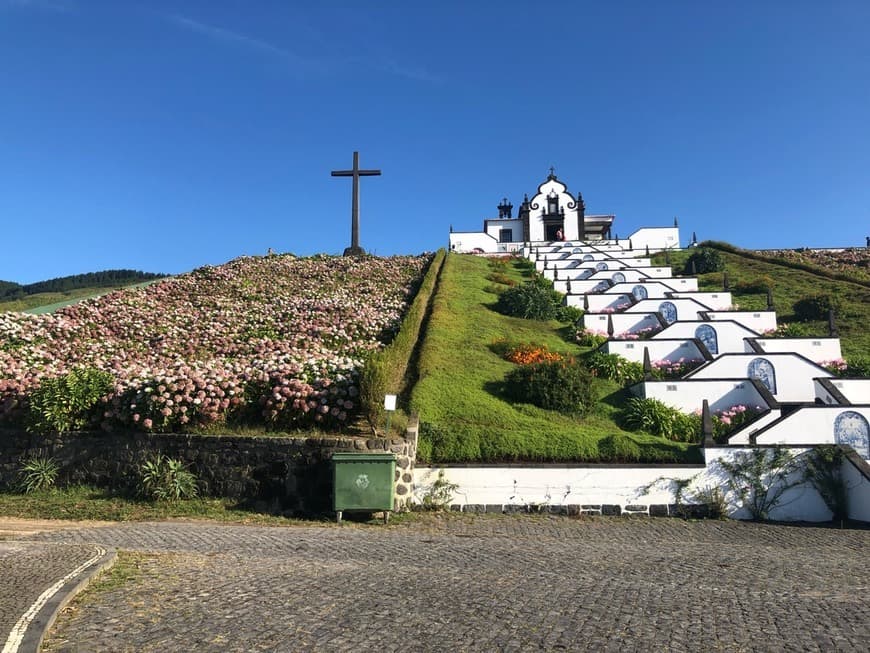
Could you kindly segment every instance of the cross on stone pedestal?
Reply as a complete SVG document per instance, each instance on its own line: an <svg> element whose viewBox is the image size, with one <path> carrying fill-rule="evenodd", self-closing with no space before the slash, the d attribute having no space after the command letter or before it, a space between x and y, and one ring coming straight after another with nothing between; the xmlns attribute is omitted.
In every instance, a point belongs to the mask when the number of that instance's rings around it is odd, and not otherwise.
<svg viewBox="0 0 870 653"><path fill-rule="evenodd" d="M363 176L381 176L381 170L363 170L359 169L359 155L358 151L353 151L353 168L350 170L331 171L331 176L338 177L345 177L349 176L353 178L352 189L352 223L351 246L344 250L344 256L359 256L365 253L359 244L359 178Z"/></svg>

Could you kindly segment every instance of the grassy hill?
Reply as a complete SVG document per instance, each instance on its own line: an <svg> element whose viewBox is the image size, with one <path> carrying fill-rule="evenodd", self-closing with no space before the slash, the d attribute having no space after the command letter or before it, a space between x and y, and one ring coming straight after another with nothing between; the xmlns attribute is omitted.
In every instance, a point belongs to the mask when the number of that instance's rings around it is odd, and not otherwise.
<svg viewBox="0 0 870 653"><path fill-rule="evenodd" d="M22 284L6 281L0 281L0 311L29 311L40 308L46 308L45 312L91 297L97 297L121 288L150 283L166 276L165 275L123 269L125 270L110 270L67 276L29 284Z"/></svg>
<svg viewBox="0 0 870 653"><path fill-rule="evenodd" d="M545 322L504 316L493 309L496 300L489 261L473 256L450 254L443 267L418 361L419 380L410 396L410 408L420 413L421 427L420 456L423 460L461 462L546 461L629 461L690 462L699 460L697 448L656 437L625 432L613 420L626 396L616 383L597 378L598 405L591 415L579 420L557 412L507 401L502 386L505 375L516 366L497 354L499 341L532 342L548 346L553 351L576 355L588 351L571 341L571 328L554 321ZM516 281L521 281L523 272L515 263L507 274Z"/></svg>

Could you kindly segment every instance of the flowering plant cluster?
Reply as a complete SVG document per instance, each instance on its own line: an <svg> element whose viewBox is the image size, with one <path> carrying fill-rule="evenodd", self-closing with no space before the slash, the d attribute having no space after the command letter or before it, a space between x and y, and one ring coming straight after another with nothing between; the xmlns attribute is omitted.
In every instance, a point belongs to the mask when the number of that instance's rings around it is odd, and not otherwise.
<svg viewBox="0 0 870 653"><path fill-rule="evenodd" d="M748 406L740 404L732 406L728 408L715 411L712 416L713 422L713 430L714 438L717 442L722 443L727 439L728 435L740 429L742 426L751 421L766 410L760 406ZM701 416L701 410L696 410L695 415Z"/></svg>
<svg viewBox="0 0 870 653"><path fill-rule="evenodd" d="M742 426L751 421L763 412L763 408L759 406L751 407L743 405L736 405L729 408L717 411L713 416L714 439L718 442L724 441L728 435L739 430Z"/></svg>
<svg viewBox="0 0 870 653"><path fill-rule="evenodd" d="M842 358L829 360L819 362L819 366L823 367L836 376L843 376L847 371L849 366L846 360Z"/></svg>
<svg viewBox="0 0 870 653"><path fill-rule="evenodd" d="M360 258L318 256L307 258L289 256L243 257L217 267L207 267L142 288L124 290L69 306L47 316L0 312L0 424L18 423L23 417L31 394L45 378L57 377L82 367L111 373L115 387L100 401L100 424L105 428L131 428L160 431L217 423L233 414L282 427L312 422L339 426L358 405L357 373L365 357L393 337L429 257Z"/></svg>
<svg viewBox="0 0 870 653"><path fill-rule="evenodd" d="M562 360L563 356L558 353L550 351L545 345L537 345L529 343L522 343L509 347L505 353L504 358L510 362L522 365L527 365L542 362L554 362Z"/></svg>
<svg viewBox="0 0 870 653"><path fill-rule="evenodd" d="M649 326L634 332L627 331L616 335L613 339L620 340L645 340L650 338L661 330L661 328L657 326Z"/></svg>
<svg viewBox="0 0 870 653"><path fill-rule="evenodd" d="M866 248L850 248L839 251L833 251L802 249L798 250L774 250L762 251L766 255L799 263L815 265L830 270L849 274L863 280L870 280L870 251Z"/></svg>
<svg viewBox="0 0 870 653"><path fill-rule="evenodd" d="M675 361L671 361L667 359L658 360L651 363L653 370L653 374L656 378L667 379L673 379L680 378L687 374L701 365L704 361L700 359L689 359L682 357Z"/></svg>

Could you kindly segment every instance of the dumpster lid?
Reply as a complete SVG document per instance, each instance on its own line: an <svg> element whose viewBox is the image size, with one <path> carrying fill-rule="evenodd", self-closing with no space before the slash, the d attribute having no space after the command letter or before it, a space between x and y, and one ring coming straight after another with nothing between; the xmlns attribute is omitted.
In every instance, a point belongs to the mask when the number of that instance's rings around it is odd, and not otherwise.
<svg viewBox="0 0 870 653"><path fill-rule="evenodd" d="M394 453L367 453L345 452L335 452L332 456L332 460L346 462L382 462L395 461L396 457Z"/></svg>

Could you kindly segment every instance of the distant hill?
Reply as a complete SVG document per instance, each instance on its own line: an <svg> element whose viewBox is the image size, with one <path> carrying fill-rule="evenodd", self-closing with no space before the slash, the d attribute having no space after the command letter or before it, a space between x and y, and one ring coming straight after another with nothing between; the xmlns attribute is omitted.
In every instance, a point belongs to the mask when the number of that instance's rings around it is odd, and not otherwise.
<svg viewBox="0 0 870 653"><path fill-rule="evenodd" d="M62 293L85 288L100 288L125 285L158 279L167 275L125 269L114 269L67 276L23 285L8 281L0 281L0 301L10 301L41 293Z"/></svg>

